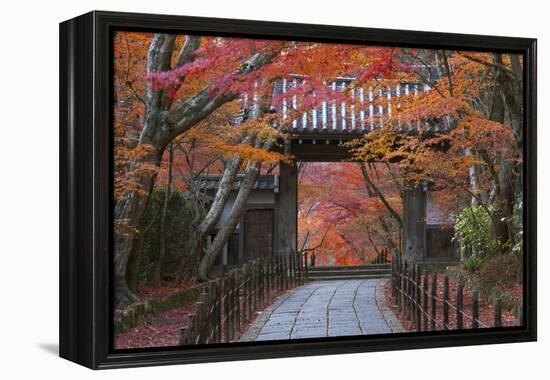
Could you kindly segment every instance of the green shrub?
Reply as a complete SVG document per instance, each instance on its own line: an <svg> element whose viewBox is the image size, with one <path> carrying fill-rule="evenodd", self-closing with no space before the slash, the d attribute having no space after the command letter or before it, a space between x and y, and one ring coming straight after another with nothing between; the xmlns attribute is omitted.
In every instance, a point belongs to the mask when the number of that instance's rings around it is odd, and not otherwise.
<svg viewBox="0 0 550 380"><path fill-rule="evenodd" d="M483 261L482 257L479 255L472 255L468 257L467 257L461 261L462 267L466 270L470 272L476 272L481 268Z"/></svg>
<svg viewBox="0 0 550 380"><path fill-rule="evenodd" d="M497 250L497 246L492 234L492 223L490 217L484 208L480 206L472 206L464 209L456 218L454 227L455 231L455 237L465 249L466 257L479 256L479 261L484 256L488 254L493 253Z"/></svg>
<svg viewBox="0 0 550 380"><path fill-rule="evenodd" d="M185 193L174 191L169 199L166 218L166 253L164 264L163 273L168 274L175 274L182 256L187 253L187 245L192 237L194 232L192 222L197 219L197 213L199 213L199 221L205 211L204 208L195 203L196 201ZM144 242L144 257L140 273L140 283L149 283L152 279L158 257L160 241L160 217L164 201L165 189L155 189L151 195L150 202L145 215L145 225L147 225L154 219L153 224L145 235Z"/></svg>

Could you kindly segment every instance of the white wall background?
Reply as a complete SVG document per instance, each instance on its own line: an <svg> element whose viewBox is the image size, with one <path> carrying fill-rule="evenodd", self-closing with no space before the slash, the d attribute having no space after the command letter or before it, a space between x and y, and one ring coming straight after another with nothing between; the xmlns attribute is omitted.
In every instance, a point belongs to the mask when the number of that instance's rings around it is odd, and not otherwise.
<svg viewBox="0 0 550 380"><path fill-rule="evenodd" d="M174 379L288 379L303 377L320 379L369 378L442 378L446 379L483 378L501 379L540 378L549 373L547 308L550 290L545 276L549 273L547 255L550 243L546 237L550 223L541 216L550 214L549 202L542 196L549 194L550 136L544 122L548 106L550 33L548 11L544 9L544 1L488 1L470 0L438 1L410 0L374 1L340 0L322 3L291 0L262 1L228 0L179 1L149 0L86 0L66 2L14 0L2 2L0 45L1 57L0 176L0 254L0 377L5 379L42 378L75 379L100 378L135 379L167 378ZM539 39L539 295L539 343L469 347L240 362L93 372L56 357L58 334L58 22L93 9L251 19L434 31L535 37ZM422 372L414 367L422 363L430 365Z"/></svg>

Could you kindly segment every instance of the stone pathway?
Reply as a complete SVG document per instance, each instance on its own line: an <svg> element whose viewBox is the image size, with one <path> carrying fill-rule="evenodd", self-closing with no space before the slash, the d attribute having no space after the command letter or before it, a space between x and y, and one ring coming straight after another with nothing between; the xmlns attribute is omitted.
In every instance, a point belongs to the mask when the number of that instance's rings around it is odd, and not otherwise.
<svg viewBox="0 0 550 380"><path fill-rule="evenodd" d="M295 289L280 297L257 318L255 322L241 337L241 341L287 340L292 339L393 333L405 331L399 321L386 304L383 287L387 279L352 279L350 280L322 281L314 281Z"/></svg>

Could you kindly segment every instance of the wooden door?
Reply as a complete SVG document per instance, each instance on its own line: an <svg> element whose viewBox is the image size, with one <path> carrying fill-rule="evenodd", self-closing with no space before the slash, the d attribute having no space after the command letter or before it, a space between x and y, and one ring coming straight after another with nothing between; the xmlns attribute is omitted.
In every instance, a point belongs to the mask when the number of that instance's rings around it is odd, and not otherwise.
<svg viewBox="0 0 550 380"><path fill-rule="evenodd" d="M455 255L454 248L455 248L452 240L454 233L452 228L428 227L426 230L426 252L427 258L440 259L453 259Z"/></svg>
<svg viewBox="0 0 550 380"><path fill-rule="evenodd" d="M245 212L244 223L245 230L244 241L245 259L262 258L269 260L272 256L273 246L274 209L250 209Z"/></svg>

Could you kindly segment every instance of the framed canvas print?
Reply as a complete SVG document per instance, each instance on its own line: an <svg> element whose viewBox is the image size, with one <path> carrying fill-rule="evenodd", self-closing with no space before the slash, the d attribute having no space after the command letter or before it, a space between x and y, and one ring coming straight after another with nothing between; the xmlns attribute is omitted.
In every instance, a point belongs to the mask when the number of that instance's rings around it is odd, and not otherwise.
<svg viewBox="0 0 550 380"><path fill-rule="evenodd" d="M60 24L60 356L91 368L107 368L528 341L536 340L536 40L532 39L109 12L94 11Z"/></svg>

